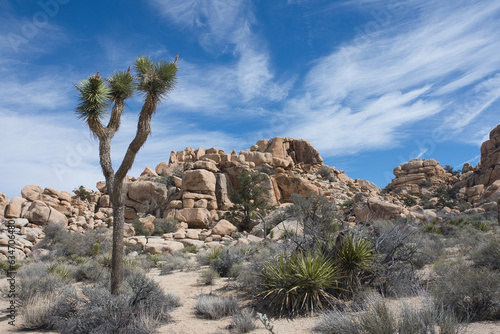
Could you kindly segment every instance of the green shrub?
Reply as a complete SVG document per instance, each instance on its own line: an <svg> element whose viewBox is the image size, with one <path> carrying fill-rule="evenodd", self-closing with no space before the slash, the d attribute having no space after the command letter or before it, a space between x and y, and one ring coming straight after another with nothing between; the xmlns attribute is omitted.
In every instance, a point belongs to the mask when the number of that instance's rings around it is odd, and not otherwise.
<svg viewBox="0 0 500 334"><path fill-rule="evenodd" d="M245 170L237 176L238 186L233 189L230 194L230 199L234 204L231 211L232 220L243 230L248 230L252 222L252 218L256 212L264 215L271 209L265 196L265 192L266 190L262 183L269 177L257 171L251 171Z"/></svg>
<svg viewBox="0 0 500 334"><path fill-rule="evenodd" d="M91 283L106 282L110 277L110 272L108 268L104 267L95 260L92 260L77 266L75 270L72 274L73 279L79 282L93 282Z"/></svg>
<svg viewBox="0 0 500 334"><path fill-rule="evenodd" d="M407 195L403 200L403 204L407 207L411 207L417 204L417 202L414 197Z"/></svg>
<svg viewBox="0 0 500 334"><path fill-rule="evenodd" d="M80 187L73 190L74 195L75 194L77 198L83 201L87 201L90 202L92 197L92 195L82 184Z"/></svg>
<svg viewBox="0 0 500 334"><path fill-rule="evenodd" d="M320 169L318 170L317 174L321 176L324 180L326 180L330 182L335 182L336 180L333 174L332 168L326 165L322 165Z"/></svg>
<svg viewBox="0 0 500 334"><path fill-rule="evenodd" d="M241 263L243 260L243 255L238 248L229 248L227 247L219 251L214 251L218 256L210 261L210 267L216 271L222 277L228 277L229 274L233 265Z"/></svg>
<svg viewBox="0 0 500 334"><path fill-rule="evenodd" d="M407 334L426 333L457 334L461 332L461 328L453 314L431 303L425 302L423 306L418 308L402 304L397 315L390 312L384 301L380 297L373 295L367 295L362 307L358 306L354 308L353 312L344 312L337 309L324 312L314 330L324 334Z"/></svg>
<svg viewBox="0 0 500 334"><path fill-rule="evenodd" d="M101 285L84 286L82 290L84 296L77 311L68 318L58 322L57 327L62 334L71 333L148 333L147 328L151 324L155 325L168 322L170 318L167 312L180 304L178 298L164 293L158 284L141 273L135 273L126 278L123 292L118 296L110 295L109 288Z"/></svg>
<svg viewBox="0 0 500 334"><path fill-rule="evenodd" d="M156 218L153 222L154 226L154 230L151 235L154 235L161 236L166 233L172 233L176 232L179 228L179 222L176 220L172 218Z"/></svg>
<svg viewBox="0 0 500 334"><path fill-rule="evenodd" d="M335 298L332 294L333 290L338 289L340 279L340 275L338 270L332 261L319 253L314 255L298 252L289 256L283 253L276 258L264 264L263 272L259 275L261 292L257 296L261 301L262 305L266 307L274 314L281 316L293 316L304 313L312 313L334 305Z"/></svg>
<svg viewBox="0 0 500 334"><path fill-rule="evenodd" d="M146 236L150 236L151 233L147 230L146 230L144 225L139 219L135 219L132 223L133 226L135 231L135 235Z"/></svg>
<svg viewBox="0 0 500 334"><path fill-rule="evenodd" d="M214 283L215 279L219 278L220 276L218 272L211 268L209 268L202 271L201 271L199 280L198 281L200 284L205 285L211 285Z"/></svg>
<svg viewBox="0 0 500 334"><path fill-rule="evenodd" d="M70 258L75 255L85 257L89 257L94 256L96 250L94 244L99 243L99 252L105 253L110 251L112 246L111 232L106 229L100 230L87 230L84 234L76 233L71 233L61 226L56 224L49 224L44 228L45 238L35 245L34 249L46 249L51 251L51 255L54 257Z"/></svg>
<svg viewBox="0 0 500 334"><path fill-rule="evenodd" d="M39 294L47 294L63 288L69 284L67 280L50 272L48 266L44 263L39 263L35 262L24 266L20 269L17 275L18 279L18 286L16 290L16 295L21 300L26 300Z"/></svg>
<svg viewBox="0 0 500 334"><path fill-rule="evenodd" d="M372 283L381 293L387 296L398 296L411 295L417 292L420 287L420 273L416 270L431 262L438 257L443 248L442 236L422 233L420 227L411 223L395 222L381 222L373 225L367 236L375 247L375 251L378 255L376 259L375 272Z"/></svg>
<svg viewBox="0 0 500 334"><path fill-rule="evenodd" d="M471 321L490 320L496 320L500 319L500 273L497 271L492 271L486 268L476 268L470 267L462 262L451 263L436 265L435 269L438 277L433 286L432 292L438 305L442 305L447 309L451 309L459 319Z"/></svg>
<svg viewBox="0 0 500 334"><path fill-rule="evenodd" d="M478 267L483 267L488 268L494 270L500 270L500 236L497 235L493 236L488 236L488 239L479 244L476 249L472 252L471 257L472 261L474 261L474 265Z"/></svg>
<svg viewBox="0 0 500 334"><path fill-rule="evenodd" d="M238 302L236 298L232 297L222 297L211 295L202 295L198 297L195 307L196 313L205 318L214 320L217 319L234 314L238 309Z"/></svg>
<svg viewBox="0 0 500 334"><path fill-rule="evenodd" d="M172 273L172 271L177 270L184 270L190 266L190 256L182 252L176 252L171 255L167 253L163 254L159 257L158 266L161 270L160 275L164 275Z"/></svg>
<svg viewBox="0 0 500 334"><path fill-rule="evenodd" d="M325 196L312 193L308 195L304 196L296 194L292 194L291 198L293 205L287 208L287 214L298 219L303 227L305 237L311 237L318 240L330 238L336 232L334 225L335 219L336 221L338 217L335 211L335 204Z"/></svg>

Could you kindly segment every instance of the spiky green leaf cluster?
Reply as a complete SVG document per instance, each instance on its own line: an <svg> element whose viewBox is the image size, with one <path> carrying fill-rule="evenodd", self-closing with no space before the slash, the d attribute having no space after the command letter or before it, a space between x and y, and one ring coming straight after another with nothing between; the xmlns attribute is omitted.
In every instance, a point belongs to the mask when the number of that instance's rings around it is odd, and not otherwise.
<svg viewBox="0 0 500 334"><path fill-rule="evenodd" d="M76 110L76 111L80 118L86 121L98 120L107 114L111 96L109 88L100 76L96 74L85 80L82 80L76 87L80 93L80 102Z"/></svg>
<svg viewBox="0 0 500 334"><path fill-rule="evenodd" d="M134 65L138 78L138 84L137 89L147 94L151 94L152 98L159 99L172 90L176 82L177 64L174 62L169 63L163 60L157 61L153 61L150 57L142 56L137 59Z"/></svg>
<svg viewBox="0 0 500 334"><path fill-rule="evenodd" d="M111 78L107 80L109 83L110 93L113 100L125 100L133 95L135 86L133 77L127 72L121 71L117 71Z"/></svg>
<svg viewBox="0 0 500 334"><path fill-rule="evenodd" d="M338 270L333 261L318 253L314 254L304 254L300 252L291 255L281 254L277 258L266 263L263 272L259 277L262 291L257 295L267 307L278 316L294 316L303 313L311 313L333 306L335 298L331 293L334 289L338 289L338 285L341 278Z"/></svg>

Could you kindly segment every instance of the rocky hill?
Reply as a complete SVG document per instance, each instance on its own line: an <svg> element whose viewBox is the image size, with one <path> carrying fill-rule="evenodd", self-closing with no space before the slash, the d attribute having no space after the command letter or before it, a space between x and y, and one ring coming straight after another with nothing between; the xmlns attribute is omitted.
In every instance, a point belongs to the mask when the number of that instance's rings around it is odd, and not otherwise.
<svg viewBox="0 0 500 334"><path fill-rule="evenodd" d="M155 168L147 167L139 177L127 177L123 189L125 194L126 218L129 223L139 220L146 229L151 229L155 218L174 218L182 223L178 232L156 237L135 236L135 231L131 224L127 224L125 234L128 243L140 243L145 251L155 253L180 249L186 246L213 247L224 241L246 243L259 240L263 232L244 233L238 241L232 239L237 228L221 217L223 213L231 208L230 193L239 188L238 177L244 170L259 170L265 178L261 185L265 188L264 195L270 205L279 207L289 202L292 194L306 195L312 193L326 196L337 205L342 220L350 224L369 223L379 220L405 218L420 221L434 220L444 215L458 215L464 212L478 213L497 210L496 202L500 197L500 125L490 132L490 139L481 146L481 162L475 167L465 165L461 173L446 170L435 160L414 159L395 168L393 181L383 191L370 181L349 178L344 171L325 165L319 152L307 140L279 137L261 140L247 150L227 153L216 148L188 148L170 153L169 162L160 162ZM96 191L81 189L80 197L63 191L31 185L24 187L20 197L9 198L0 192L0 219L14 219L18 236L15 242L16 257L21 258L29 255L34 246L43 236L43 227L50 223L65 225L70 231L83 233L87 230L112 226L112 210L104 182L98 182ZM0 260L6 259L8 236L3 232L0 236Z"/></svg>

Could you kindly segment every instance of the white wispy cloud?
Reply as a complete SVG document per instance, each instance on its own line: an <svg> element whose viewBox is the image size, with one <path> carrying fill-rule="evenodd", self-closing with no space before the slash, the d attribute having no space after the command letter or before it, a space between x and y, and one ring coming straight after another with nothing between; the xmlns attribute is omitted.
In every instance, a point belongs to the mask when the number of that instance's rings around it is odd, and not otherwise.
<svg viewBox="0 0 500 334"><path fill-rule="evenodd" d="M262 98L273 101L280 100L286 97L291 86L291 79L277 81L270 65L269 55L264 46L266 41L252 32L252 27L256 22L252 2L241 0L193 0L189 1L177 0L172 1L150 0L151 3L173 22L180 27L190 29L197 37L200 44L206 51L218 54L229 54L234 56L233 65L223 69L216 66L216 70L210 73L215 75L215 83L220 76L224 75L225 86L232 90L231 87L237 87L236 99L242 97L246 101ZM206 86L202 91L199 84L193 89L201 96L217 96L216 90ZM181 91L187 89L181 81L179 86ZM209 72L201 68L195 68L196 72ZM217 76L217 71L222 72Z"/></svg>
<svg viewBox="0 0 500 334"><path fill-rule="evenodd" d="M413 6L415 10L408 18L386 17L387 26L374 19L372 33L364 33L346 43L329 55L318 59L304 80L303 93L288 101L283 116L291 126L280 130L283 134L308 138L328 155L343 155L371 149L393 147L406 138L404 129L410 126L417 127L419 122L442 113L441 120L464 102L458 94L472 85L489 86L489 93L480 98L477 108L466 113L453 113L453 122L443 122L442 126L453 135L478 118L478 116L498 99L498 81L495 74L500 72L500 41L495 36L500 27L500 22L494 19L500 8L500 3L476 1L472 3L445 1L421 5L414 1L407 1L403 6ZM440 125L434 124L433 129Z"/></svg>

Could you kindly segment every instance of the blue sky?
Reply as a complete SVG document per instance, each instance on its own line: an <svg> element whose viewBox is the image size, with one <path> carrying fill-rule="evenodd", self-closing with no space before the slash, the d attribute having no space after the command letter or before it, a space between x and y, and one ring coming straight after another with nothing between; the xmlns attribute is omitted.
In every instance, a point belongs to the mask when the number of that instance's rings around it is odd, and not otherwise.
<svg viewBox="0 0 500 334"><path fill-rule="evenodd" d="M481 0L389 0L289 1L211 0L84 1L70 0L12 1L0 0L0 128L1 138L0 191L16 197L24 185L32 184L70 191L81 184L94 189L96 181L103 179L99 165L97 142L92 139L84 123L75 117L77 97L73 84L98 71L105 76L131 65L137 56L144 55L171 60L180 52L177 87L160 107L153 121L153 133L139 154L130 175L138 176L146 166L154 167L162 160L168 161L170 150L183 150L186 146L237 150L246 149L260 139L285 136L310 140L320 152L327 164L343 170L351 177L369 180L383 188L391 179L393 167L417 157L434 158L442 163L458 167L465 162L478 163L481 143L499 122L500 70L500 2ZM127 105L121 129L112 143L114 165L119 163L134 133L142 97L136 96Z"/></svg>

